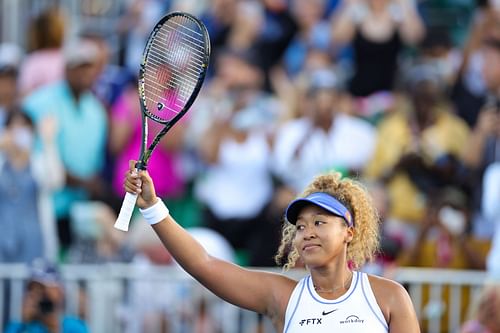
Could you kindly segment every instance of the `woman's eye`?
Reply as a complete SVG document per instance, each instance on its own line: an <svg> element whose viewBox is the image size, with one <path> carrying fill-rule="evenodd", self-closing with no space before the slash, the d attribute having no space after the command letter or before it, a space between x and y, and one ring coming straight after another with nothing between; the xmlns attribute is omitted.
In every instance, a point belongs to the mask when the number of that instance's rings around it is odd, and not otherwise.
<svg viewBox="0 0 500 333"><path fill-rule="evenodd" d="M315 221L315 224L316 226L324 224L326 222L320 221Z"/></svg>

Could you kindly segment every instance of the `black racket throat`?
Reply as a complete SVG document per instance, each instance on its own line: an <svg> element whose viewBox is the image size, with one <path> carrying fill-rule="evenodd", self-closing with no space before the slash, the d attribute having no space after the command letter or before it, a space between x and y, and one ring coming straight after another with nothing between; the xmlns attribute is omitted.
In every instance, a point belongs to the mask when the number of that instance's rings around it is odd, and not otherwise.
<svg viewBox="0 0 500 333"><path fill-rule="evenodd" d="M142 161L138 161L135 165L135 168L138 170L143 170L143 171L147 170L147 165L146 163Z"/></svg>

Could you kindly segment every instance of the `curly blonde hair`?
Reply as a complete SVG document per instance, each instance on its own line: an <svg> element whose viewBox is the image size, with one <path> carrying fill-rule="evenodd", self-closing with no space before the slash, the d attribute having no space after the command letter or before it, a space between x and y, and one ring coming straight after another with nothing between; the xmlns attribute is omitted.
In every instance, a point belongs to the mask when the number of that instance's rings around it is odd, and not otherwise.
<svg viewBox="0 0 500 333"><path fill-rule="evenodd" d="M378 249L379 243L379 226L380 220L372 199L367 190L360 182L347 178L342 178L341 174L336 171L316 176L299 197L304 197L315 192L323 192L331 195L344 204L351 213L354 221L354 233L352 241L348 244L347 251L347 260L352 264L353 268L359 268L366 262L372 260L374 255ZM300 256L298 251L293 244L296 232L296 226L287 221L283 222L281 242L275 257L276 262L280 264L287 260L282 267L286 270L294 267Z"/></svg>

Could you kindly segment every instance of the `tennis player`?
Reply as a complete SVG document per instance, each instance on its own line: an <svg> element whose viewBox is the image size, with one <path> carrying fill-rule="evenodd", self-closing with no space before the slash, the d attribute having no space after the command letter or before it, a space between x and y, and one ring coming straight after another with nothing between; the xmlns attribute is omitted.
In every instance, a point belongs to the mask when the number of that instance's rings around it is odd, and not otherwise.
<svg viewBox="0 0 500 333"><path fill-rule="evenodd" d="M125 182L126 191L138 194L137 204L144 217L151 225L169 252L186 271L216 295L237 306L266 315L272 320L277 332L293 333L298 332L318 333L335 332L402 332L407 333L420 332L418 321L410 298L405 289L396 282L361 272L357 270L372 257L378 245L378 217L370 197L362 186L355 181L341 177L336 173L317 176L298 199L291 202L286 211L281 244L276 257L278 261L286 261L284 269L292 268L300 261L310 273L298 282L282 274L246 269L210 256L201 245L173 219L164 203L156 196L153 181L146 171L135 172L135 161L131 161Z"/></svg>

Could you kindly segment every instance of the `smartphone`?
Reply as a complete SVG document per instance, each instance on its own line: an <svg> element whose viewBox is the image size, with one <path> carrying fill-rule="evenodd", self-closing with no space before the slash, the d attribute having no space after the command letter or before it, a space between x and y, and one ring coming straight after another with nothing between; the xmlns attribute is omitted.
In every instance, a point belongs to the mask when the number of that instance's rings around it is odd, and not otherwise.
<svg viewBox="0 0 500 333"><path fill-rule="evenodd" d="M500 100L496 95L490 94L486 97L486 101L484 105L484 109L495 109L497 113L500 113Z"/></svg>

